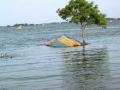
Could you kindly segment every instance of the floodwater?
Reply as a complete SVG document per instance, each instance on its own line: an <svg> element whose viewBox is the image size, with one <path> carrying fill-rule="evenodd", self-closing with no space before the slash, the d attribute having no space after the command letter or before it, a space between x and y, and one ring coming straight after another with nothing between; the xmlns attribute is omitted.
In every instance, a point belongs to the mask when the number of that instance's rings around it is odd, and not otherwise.
<svg viewBox="0 0 120 90"><path fill-rule="evenodd" d="M86 46L85 50L83 50L81 46L77 47L75 47L69 48L71 47L63 48L56 48L48 47L44 45L46 43L48 39L55 38L59 36L64 35L80 40L80 36L79 25L63 23L61 24L57 24L55 23L35 26L31 26L23 28L23 30L18 30L14 27L0 27L0 90L120 90L120 34L120 21L116 20L110 23L109 22L107 29L103 29L97 26L92 26L87 28L86 33L86 41L90 44Z"/></svg>

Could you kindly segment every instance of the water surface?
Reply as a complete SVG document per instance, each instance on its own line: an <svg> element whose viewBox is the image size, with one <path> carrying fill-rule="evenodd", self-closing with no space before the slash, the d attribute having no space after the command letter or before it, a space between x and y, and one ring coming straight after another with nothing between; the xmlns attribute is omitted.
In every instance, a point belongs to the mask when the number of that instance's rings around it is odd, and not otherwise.
<svg viewBox="0 0 120 90"><path fill-rule="evenodd" d="M119 84L120 82L120 60L119 62L120 56L120 45L119 47L120 41L120 21L115 21L109 24L107 29L103 29L97 26L92 26L86 29L86 40L89 44L88 46L87 44L85 51L82 50L82 47L64 48L54 48L48 47L44 45L48 39L55 38L61 35L66 35L74 38L78 40L80 40L79 34L80 36L79 26L74 24L50 24L42 25L31 27L26 27L22 30L18 30L14 27L0 27L0 53L5 54L6 52L6 57L2 58L0 58L0 90L119 90L120 88Z"/></svg>

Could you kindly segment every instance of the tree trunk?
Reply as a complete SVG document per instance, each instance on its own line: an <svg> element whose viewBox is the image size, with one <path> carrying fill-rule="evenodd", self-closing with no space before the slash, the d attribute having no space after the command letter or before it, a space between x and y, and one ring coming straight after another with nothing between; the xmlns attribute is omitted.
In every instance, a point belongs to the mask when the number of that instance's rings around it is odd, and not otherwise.
<svg viewBox="0 0 120 90"><path fill-rule="evenodd" d="M86 46L85 37L85 29L86 25L85 24L81 24L81 32L82 40L83 52L83 57L85 54L85 44Z"/></svg>
<svg viewBox="0 0 120 90"><path fill-rule="evenodd" d="M81 30L82 42L83 46L85 46L85 25L81 24Z"/></svg>

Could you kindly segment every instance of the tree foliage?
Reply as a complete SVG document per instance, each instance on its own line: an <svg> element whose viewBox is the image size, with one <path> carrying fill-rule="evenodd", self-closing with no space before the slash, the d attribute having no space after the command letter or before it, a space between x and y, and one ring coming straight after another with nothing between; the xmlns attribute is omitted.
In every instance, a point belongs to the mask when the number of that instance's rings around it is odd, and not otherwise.
<svg viewBox="0 0 120 90"><path fill-rule="evenodd" d="M106 21L105 17L106 15L101 13L100 10L99 10L97 5L93 5L95 4L93 2L89 2L85 0L71 0L68 5L67 5L63 8L62 9L58 9L57 12L61 18L66 20L67 21L71 22L84 24L87 25L96 24L102 26L106 26Z"/></svg>
<svg viewBox="0 0 120 90"><path fill-rule="evenodd" d="M93 24L100 25L98 26L106 27L107 22L105 18L107 16L99 11L101 10L99 10L97 5L93 5L95 4L93 2L89 2L85 0L70 0L70 2L63 8L57 10L58 15L63 19L67 21L77 23L77 24L80 23L82 32L83 43L84 41L84 31L86 27L87 26Z"/></svg>

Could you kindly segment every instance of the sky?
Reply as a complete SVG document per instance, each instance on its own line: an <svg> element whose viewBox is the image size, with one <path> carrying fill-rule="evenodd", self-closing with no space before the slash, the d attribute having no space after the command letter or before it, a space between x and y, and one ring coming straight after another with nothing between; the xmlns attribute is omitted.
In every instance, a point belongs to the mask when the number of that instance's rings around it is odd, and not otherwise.
<svg viewBox="0 0 120 90"><path fill-rule="evenodd" d="M59 8L61 8L65 6L69 1L70 0L0 0L0 26L11 25L18 23L30 23L37 24L44 23L55 22L59 22L64 21L57 15L56 10ZM99 8L101 11L102 12L106 13L108 18L109 17L120 18L120 0L93 0L95 2L93 3L98 4ZM93 1L91 0L89 0L87 1Z"/></svg>

